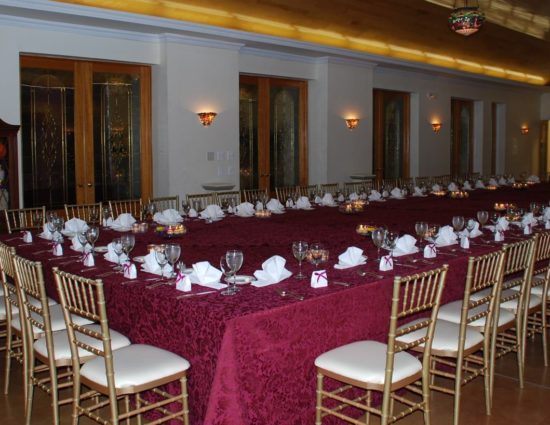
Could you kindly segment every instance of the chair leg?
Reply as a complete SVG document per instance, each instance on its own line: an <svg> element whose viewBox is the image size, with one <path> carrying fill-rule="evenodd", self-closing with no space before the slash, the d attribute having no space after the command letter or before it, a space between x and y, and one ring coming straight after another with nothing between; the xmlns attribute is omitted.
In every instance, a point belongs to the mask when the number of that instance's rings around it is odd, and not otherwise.
<svg viewBox="0 0 550 425"><path fill-rule="evenodd" d="M188 401L187 380L186 375L181 378L180 383L181 387L182 401L183 413L184 425L189 425L189 410Z"/></svg>
<svg viewBox="0 0 550 425"><path fill-rule="evenodd" d="M525 336L524 327L526 324L526 317L524 321L522 316L518 312L518 318L516 321L516 344L517 350L518 376L520 388L524 388L524 363L525 365L524 356Z"/></svg>
<svg viewBox="0 0 550 425"><path fill-rule="evenodd" d="M462 385L463 357L463 353L461 352L457 359L455 375L454 401L454 405L453 424L458 425L459 423L460 406L461 390Z"/></svg>
<svg viewBox="0 0 550 425"><path fill-rule="evenodd" d="M371 390L367 390L367 394L366 403L368 407L371 407L372 397L372 392ZM366 414L366 424L369 424L370 422L370 411L367 411Z"/></svg>
<svg viewBox="0 0 550 425"><path fill-rule="evenodd" d="M546 303L543 303L541 314L541 331L542 335L543 351L543 356L544 366L547 367L548 365L547 341L547 320L546 316L547 312Z"/></svg>
<svg viewBox="0 0 550 425"><path fill-rule="evenodd" d="M129 397L128 395L124 397L124 399L125 409L127 413L130 412L130 402ZM125 422L126 422L126 425L130 425L130 417L128 417Z"/></svg>
<svg viewBox="0 0 550 425"><path fill-rule="evenodd" d="M78 373L73 373L73 391L72 414L72 425L78 425L80 416L78 412L78 407L80 403L81 388L80 381L80 377Z"/></svg>
<svg viewBox="0 0 550 425"><path fill-rule="evenodd" d="M136 410L139 410L141 407L141 400L140 395L139 393L135 395ZM142 416L143 415L139 414L137 416L137 425L142 425Z"/></svg>
<svg viewBox="0 0 550 425"><path fill-rule="evenodd" d="M491 350L489 348L489 344L485 343L483 350L483 360L484 374L483 372L484 386L485 400L486 414L489 415L491 414L492 404L492 395L491 391L493 367L491 362L492 358Z"/></svg>
<svg viewBox="0 0 550 425"><path fill-rule="evenodd" d="M50 370L51 390L51 400L53 412L53 425L59 425L59 397L58 390L57 371L56 367L53 361L51 361L49 366Z"/></svg>
<svg viewBox="0 0 550 425"><path fill-rule="evenodd" d="M323 374L319 372L317 374L317 382L316 403L316 420L315 424L317 425L321 425L322 423L321 411L322 403L323 378L324 378Z"/></svg>
<svg viewBox="0 0 550 425"><path fill-rule="evenodd" d="M424 418L424 425L431 425L431 414L430 409L431 411L430 402L430 378L429 373L425 373L422 379L422 394L424 406L423 412Z"/></svg>
<svg viewBox="0 0 550 425"><path fill-rule="evenodd" d="M6 339L5 360L5 364L4 371L5 369L4 386L4 394L8 394L9 390L9 381L11 369L12 345L13 344L12 337L12 330L10 325L7 328Z"/></svg>
<svg viewBox="0 0 550 425"><path fill-rule="evenodd" d="M33 379L34 377L34 370L28 371L25 385L26 389L25 413L25 424L30 425L31 419L33 401L34 389Z"/></svg>

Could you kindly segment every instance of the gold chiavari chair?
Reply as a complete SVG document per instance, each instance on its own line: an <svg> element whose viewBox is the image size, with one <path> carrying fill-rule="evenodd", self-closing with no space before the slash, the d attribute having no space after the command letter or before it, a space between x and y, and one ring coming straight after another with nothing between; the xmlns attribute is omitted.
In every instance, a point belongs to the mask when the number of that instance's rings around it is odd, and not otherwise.
<svg viewBox="0 0 550 425"><path fill-rule="evenodd" d="M15 281L20 302L21 325L24 342L25 359L24 366L26 370L24 384L26 388L25 417L27 425L31 422L34 388L39 388L46 392L51 398L51 404L53 411L53 421L55 425L59 424L59 406L72 403L72 397L60 399L60 391L72 387L72 373L70 369L62 370L57 369L71 367L71 359L67 333L62 330L66 329L62 310L60 304L49 305L44 282L42 264L14 255L13 260L16 277ZM75 320L81 325L90 324L90 320L82 317ZM54 349L54 340L59 346ZM38 304L33 300L39 300Z"/></svg>
<svg viewBox="0 0 550 425"><path fill-rule="evenodd" d="M241 203L241 195L240 191L224 191L222 192L217 192L218 205L222 208L225 204L228 206L232 206L233 208Z"/></svg>
<svg viewBox="0 0 550 425"><path fill-rule="evenodd" d="M64 204L66 220L69 220L73 218L77 218L85 221L89 223L98 223L102 212L102 202L87 204Z"/></svg>
<svg viewBox="0 0 550 425"><path fill-rule="evenodd" d="M337 417L353 424L363 423L344 414L344 405L349 405L366 412L367 424L371 413L381 416L381 424L385 425L416 411L424 411L424 424L430 424L430 403L429 376L431 344L439 305L448 267L446 265L440 268L406 277L395 277L394 281L389 330L387 344L374 341L358 341L331 350L319 356L315 361L317 372L317 392L316 425L321 425L323 417L328 415ZM405 351L420 345L424 345L425 356L422 362ZM371 405L372 391L382 392L382 408L376 408ZM325 390L323 381L325 376L337 381L342 386L332 390ZM401 323L420 313L427 316L409 326L397 327ZM406 389L422 397L420 403L395 391ZM346 397L346 391L353 388L365 390L364 396L353 393L353 399ZM395 401L404 406L402 410L394 413ZM418 336L407 338L406 344L398 340L414 333ZM322 403L327 399L339 403L328 405ZM420 381L421 390L416 384Z"/></svg>
<svg viewBox="0 0 550 425"><path fill-rule="evenodd" d="M120 215L124 213L131 214L136 220L141 221L143 218L143 205L141 199L134 199L130 200L113 200L109 201L109 207L114 220Z"/></svg>
<svg viewBox="0 0 550 425"><path fill-rule="evenodd" d="M382 182L382 187L386 190L391 191L393 188L398 187L399 187L399 179L383 179Z"/></svg>
<svg viewBox="0 0 550 425"><path fill-rule="evenodd" d="M311 199L313 194L315 194L318 190L318 186L316 185L307 185L305 186L297 186L297 189L300 196L305 196Z"/></svg>
<svg viewBox="0 0 550 425"><path fill-rule="evenodd" d="M428 176L418 176L420 177L415 177L415 186L420 187L424 187L429 188L433 185L432 180L432 178Z"/></svg>
<svg viewBox="0 0 550 425"><path fill-rule="evenodd" d="M374 184L373 180L366 180L364 181L344 182L344 192L348 194L354 193L358 194L362 192L368 193L374 188Z"/></svg>
<svg viewBox="0 0 550 425"><path fill-rule="evenodd" d="M172 209L178 211L180 207L180 199L178 194L174 196L159 197L153 198L149 198L149 204L154 204L156 208L156 211L162 212L168 209Z"/></svg>
<svg viewBox="0 0 550 425"><path fill-rule="evenodd" d="M4 217L6 224L8 233L12 233L16 231L32 229L41 229L45 223L46 210L44 205L43 207L15 209L4 209Z"/></svg>
<svg viewBox="0 0 550 425"><path fill-rule="evenodd" d="M328 183L326 184L321 184L320 186L320 190L325 193L329 193L335 197L336 193L340 190L340 184L338 183Z"/></svg>
<svg viewBox="0 0 550 425"><path fill-rule="evenodd" d="M257 200L261 200L266 198L269 196L266 189L246 189L242 191L242 192L244 200L245 202L249 202L250 203L255 204Z"/></svg>
<svg viewBox="0 0 550 425"><path fill-rule="evenodd" d="M398 180L398 184L400 188L408 188L414 185L414 178L410 177L403 177Z"/></svg>
<svg viewBox="0 0 550 425"><path fill-rule="evenodd" d="M275 190L277 198L283 205L285 204L288 198L295 198L298 194L298 196L302 196L297 186L294 186L290 187L277 187Z"/></svg>
<svg viewBox="0 0 550 425"><path fill-rule="evenodd" d="M453 424L458 425L459 421L462 386L479 376L484 376L485 408L488 415L491 411L492 400L494 352L493 322L513 323L513 314L499 314L497 304L502 284L505 250L469 258L463 299L443 305L439 311L431 354L432 365L430 371L433 378L430 388L443 393L454 395L454 407ZM483 297L473 300L471 295L487 290ZM450 380L451 384L446 386L445 382ZM476 353L481 350L482 356Z"/></svg>
<svg viewBox="0 0 550 425"><path fill-rule="evenodd" d="M447 186L450 184L451 180L451 175L449 174L445 174L447 175L442 175L434 176L433 179L436 183L440 185Z"/></svg>
<svg viewBox="0 0 550 425"><path fill-rule="evenodd" d="M202 211L209 205L219 204L218 203L217 195L214 191L209 193L193 194L187 194L186 198L189 205L198 212Z"/></svg>
<svg viewBox="0 0 550 425"><path fill-rule="evenodd" d="M77 423L81 414L101 424L117 424L121 421L137 416L141 424L141 414L153 410L164 415L164 421L178 418L188 425L187 369L191 366L187 360L166 350L143 344L134 344L114 350L111 342L112 332L108 327L108 321L102 281L90 279L67 273L54 268L55 280L68 330L72 356L74 401L73 406L73 423ZM96 331L90 332L76 322L74 317L85 317L101 324ZM181 394L175 395L170 394L160 387L179 380ZM82 384L91 389L94 396L81 397L81 388ZM144 391L153 391L157 397L154 401L142 397ZM89 352L98 356L85 362L81 360L83 352ZM126 412L120 414L118 407L118 399L125 399ZM179 404L180 408L176 411L166 409L169 404ZM100 348L95 348L90 342L91 338L100 343ZM101 418L99 410L102 406L109 409ZM132 409L129 396L134 396Z"/></svg>

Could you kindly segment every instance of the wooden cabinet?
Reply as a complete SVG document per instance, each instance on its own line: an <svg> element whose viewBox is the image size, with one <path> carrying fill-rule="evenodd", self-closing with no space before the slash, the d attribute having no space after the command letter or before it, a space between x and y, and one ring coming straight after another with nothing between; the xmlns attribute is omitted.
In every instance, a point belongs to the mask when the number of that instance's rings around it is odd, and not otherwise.
<svg viewBox="0 0 550 425"><path fill-rule="evenodd" d="M19 208L18 170L17 134L19 130L19 125L11 125L0 119L0 209L12 208Z"/></svg>

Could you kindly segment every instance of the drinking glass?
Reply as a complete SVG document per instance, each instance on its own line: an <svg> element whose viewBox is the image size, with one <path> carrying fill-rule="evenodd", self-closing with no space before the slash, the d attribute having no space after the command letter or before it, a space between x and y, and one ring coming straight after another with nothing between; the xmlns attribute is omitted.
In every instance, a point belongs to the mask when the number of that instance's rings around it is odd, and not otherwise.
<svg viewBox="0 0 550 425"><path fill-rule="evenodd" d="M480 224L480 227L482 227L487 223L489 216L488 212L483 210L477 212L477 219Z"/></svg>
<svg viewBox="0 0 550 425"><path fill-rule="evenodd" d="M415 231L417 235L420 239L419 244L419 249L422 245L422 241L426 235L426 234L428 230L428 224L425 222L416 222L415 225Z"/></svg>
<svg viewBox="0 0 550 425"><path fill-rule="evenodd" d="M155 254L155 258L158 264L161 269L161 279L164 280L164 268L165 266L168 262L168 258L165 251L165 245L157 245L155 248L154 252Z"/></svg>
<svg viewBox="0 0 550 425"><path fill-rule="evenodd" d="M117 256L117 265L114 269L114 270L121 271L123 270L123 268L120 260L121 256L124 252L123 244L121 238L114 238L112 242L113 249L114 251Z"/></svg>
<svg viewBox="0 0 550 425"><path fill-rule="evenodd" d="M85 231L81 232L77 232L77 237L79 242L82 246L83 252L86 252L86 246L88 243L86 233Z"/></svg>
<svg viewBox="0 0 550 425"><path fill-rule="evenodd" d="M147 213L150 220L153 220L153 218L155 214L157 211L156 204L151 202L147 206Z"/></svg>
<svg viewBox="0 0 550 425"><path fill-rule="evenodd" d="M292 243L292 250L294 257L298 260L299 264L299 273L294 277L297 279L302 279L306 278L306 275L302 273L302 262L306 255L308 251L309 246L307 242L303 241L296 241Z"/></svg>
<svg viewBox="0 0 550 425"><path fill-rule="evenodd" d="M319 264L323 262L323 258L325 255L325 251L326 251L324 247L321 243L317 242L311 244L307 253L307 259L314 265L317 270L319 265Z"/></svg>
<svg viewBox="0 0 550 425"><path fill-rule="evenodd" d="M41 211L34 211L32 214L31 218L33 226L34 227L39 229L38 233L42 232L42 228L43 216Z"/></svg>
<svg viewBox="0 0 550 425"><path fill-rule="evenodd" d="M165 254L167 258L168 262L172 267L172 273L170 277L176 277L175 266L176 262L178 261L181 254L181 249L180 245L176 244L166 244L165 247Z"/></svg>
<svg viewBox="0 0 550 425"><path fill-rule="evenodd" d="M225 275L228 276L227 282L229 285L225 290L220 293L223 295L234 295L239 291L236 287L236 275L242 266L243 260L243 255L242 251L238 250L228 250L225 255L220 262L220 266ZM225 266L224 263L224 258L225 260Z"/></svg>
<svg viewBox="0 0 550 425"><path fill-rule="evenodd" d="M191 206L189 204L187 200L183 200L182 203L182 211L184 216L188 216Z"/></svg>
<svg viewBox="0 0 550 425"><path fill-rule="evenodd" d="M52 236L52 240L55 240L55 235L57 227L55 222L54 219L55 218L50 217L46 223L46 226L48 230L51 234Z"/></svg>
<svg viewBox="0 0 550 425"><path fill-rule="evenodd" d="M99 236L99 227L95 226L91 226L85 231L87 241L90 242L92 255L96 255L95 252L95 243L97 240Z"/></svg>
<svg viewBox="0 0 550 425"><path fill-rule="evenodd" d="M491 214L491 222L495 225L497 225L499 220L501 216L499 213L495 213Z"/></svg>
<svg viewBox="0 0 550 425"><path fill-rule="evenodd" d="M464 217L462 216L453 216L452 220L452 224L453 228L454 229L458 239L459 236L459 232L464 228Z"/></svg>
<svg viewBox="0 0 550 425"><path fill-rule="evenodd" d="M124 254L126 254L128 261L130 261L130 253L133 249L135 245L135 236L132 234L126 234L122 235L120 239L121 239L122 247Z"/></svg>
<svg viewBox="0 0 550 425"><path fill-rule="evenodd" d="M89 220L90 224L92 224L97 225L99 222L99 210L96 208L92 208L89 213Z"/></svg>
<svg viewBox="0 0 550 425"><path fill-rule="evenodd" d="M372 232L371 237L373 242L377 249L377 261L380 262L380 249L384 242L385 238L386 230L383 228L377 228Z"/></svg>
<svg viewBox="0 0 550 425"><path fill-rule="evenodd" d="M394 232L386 232L385 237L385 242L390 251L390 256L394 257L393 256L393 251L395 248L397 240L399 237L398 233Z"/></svg>
<svg viewBox="0 0 550 425"><path fill-rule="evenodd" d="M53 225L54 229L53 236L53 240L57 241L61 241L62 240L62 236L61 232L63 229L64 223L64 219L60 217L54 217L52 220Z"/></svg>
<svg viewBox="0 0 550 425"><path fill-rule="evenodd" d="M108 220L111 216L111 211L109 207L104 207L102 210L102 214L104 222L107 223Z"/></svg>

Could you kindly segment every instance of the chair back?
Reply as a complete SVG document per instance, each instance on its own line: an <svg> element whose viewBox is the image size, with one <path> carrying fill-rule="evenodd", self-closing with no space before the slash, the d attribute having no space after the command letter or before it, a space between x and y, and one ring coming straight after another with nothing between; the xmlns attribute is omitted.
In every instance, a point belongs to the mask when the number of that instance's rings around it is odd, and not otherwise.
<svg viewBox="0 0 550 425"><path fill-rule="evenodd" d="M218 204L218 201L216 192L209 192L211 193L191 194L187 194L186 198L187 202L190 206L192 208L199 212L205 209L209 205Z"/></svg>
<svg viewBox="0 0 550 425"><path fill-rule="evenodd" d="M344 185L344 192L349 195L349 194L354 192L358 194L363 191L368 194L372 190L374 189L374 180L363 180L365 181L345 182Z"/></svg>
<svg viewBox="0 0 550 425"><path fill-rule="evenodd" d="M172 209L178 211L180 207L180 199L178 194L174 196L159 197L153 198L149 198L149 202L155 205L157 211L161 212L168 209Z"/></svg>
<svg viewBox="0 0 550 425"><path fill-rule="evenodd" d="M46 212L45 205L41 207L17 209L4 209L4 217L8 233L12 233L16 231L31 229L41 229L45 223L45 218ZM39 223L35 225L33 220L33 216L40 217Z"/></svg>
<svg viewBox="0 0 550 425"><path fill-rule="evenodd" d="M243 195L244 201L250 203L255 204L257 200L261 200L269 196L269 195L265 189L246 189L242 191Z"/></svg>
<svg viewBox="0 0 550 425"><path fill-rule="evenodd" d="M89 223L98 223L100 219L102 212L102 202L87 204L64 204L66 220L69 220L73 218L77 218L85 221Z"/></svg>
<svg viewBox="0 0 550 425"><path fill-rule="evenodd" d="M340 189L340 187L339 183L329 183L325 184L321 184L320 187L321 191L325 193L330 193L334 197Z"/></svg>
<svg viewBox="0 0 550 425"><path fill-rule="evenodd" d="M14 312L19 311L19 299L14 281L15 279L15 272L13 262L13 257L16 252L15 248L8 246L1 242L0 243L0 275L2 283L2 288L4 296L6 312L6 323L10 326Z"/></svg>
<svg viewBox="0 0 550 425"><path fill-rule="evenodd" d="M293 199L298 196L302 196L297 186L292 186L290 187L277 187L275 190L277 198L280 202L284 205L289 198Z"/></svg>
<svg viewBox="0 0 550 425"><path fill-rule="evenodd" d="M297 189L300 196L305 196L309 198L307 199L311 199L314 194L318 191L318 186L316 185L307 185L303 186L297 186Z"/></svg>
<svg viewBox="0 0 550 425"><path fill-rule="evenodd" d="M537 234L534 263L531 281L531 287L544 286L542 293L543 297L547 297L548 286L550 279L550 231L544 231ZM538 279L534 277L538 275Z"/></svg>
<svg viewBox="0 0 550 425"><path fill-rule="evenodd" d="M131 214L136 220L141 221L143 218L143 207L141 199L133 199L131 200L115 200L109 201L109 206L114 220L121 214L126 213Z"/></svg>
<svg viewBox="0 0 550 425"><path fill-rule="evenodd" d="M234 208L241 203L241 195L240 191L225 191L221 192L217 192L217 197L218 205L223 208L230 206Z"/></svg>

